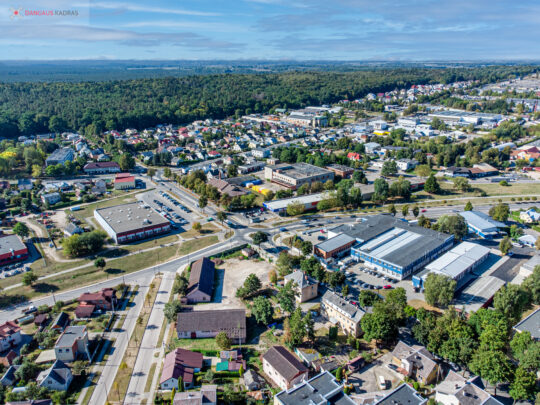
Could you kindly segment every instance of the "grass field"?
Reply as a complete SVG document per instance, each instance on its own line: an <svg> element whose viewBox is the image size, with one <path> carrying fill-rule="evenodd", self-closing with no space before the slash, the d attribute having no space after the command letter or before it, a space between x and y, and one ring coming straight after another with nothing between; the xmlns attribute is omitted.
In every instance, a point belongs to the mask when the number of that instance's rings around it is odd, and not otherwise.
<svg viewBox="0 0 540 405"><path fill-rule="evenodd" d="M169 348L171 351L177 348L182 348L190 350L219 350L219 349L214 338L185 339L179 339L173 336L170 342Z"/></svg>
<svg viewBox="0 0 540 405"><path fill-rule="evenodd" d="M489 196L518 195L540 195L540 185L536 184L518 183L512 183L508 186L502 186L497 183L474 184L472 190L467 192L460 192L455 190L452 183L444 182L440 182L442 193L440 194L428 194L424 190L414 194L418 200L438 200L471 197L469 198L481 197L479 190L484 191Z"/></svg>
<svg viewBox="0 0 540 405"><path fill-rule="evenodd" d="M191 229L187 231L180 234L184 239L185 239L202 236L207 235L214 233L219 230L214 224L210 223L204 223L206 224L202 224L202 228L200 232L193 229Z"/></svg>
<svg viewBox="0 0 540 405"><path fill-rule="evenodd" d="M107 260L107 266L103 271L96 269L93 265L68 273L52 277L45 280L36 282L32 287L28 286L20 286L6 291L7 295L24 294L28 299L32 299L42 295L47 295L53 292L57 292L98 282L108 278L130 273L150 267L177 257L186 255L193 252L216 243L220 240L216 235L190 240L178 245L166 246L157 250L149 251L118 258Z"/></svg>
<svg viewBox="0 0 540 405"><path fill-rule="evenodd" d="M156 368L157 363L152 363L149 370L148 375L145 386L144 392L150 392Z"/></svg>

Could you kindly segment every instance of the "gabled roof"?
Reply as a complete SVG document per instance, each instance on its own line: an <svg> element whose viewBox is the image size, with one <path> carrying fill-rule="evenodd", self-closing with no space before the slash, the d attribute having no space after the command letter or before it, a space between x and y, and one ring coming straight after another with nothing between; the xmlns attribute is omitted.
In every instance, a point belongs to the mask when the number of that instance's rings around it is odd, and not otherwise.
<svg viewBox="0 0 540 405"><path fill-rule="evenodd" d="M263 359L267 361L280 375L288 381L290 381L300 374L308 371L307 367L289 351L284 346L273 346L264 354Z"/></svg>
<svg viewBox="0 0 540 405"><path fill-rule="evenodd" d="M52 324L51 327L52 328L56 327L65 328L69 322L69 318L68 314L64 312L60 312L55 319Z"/></svg>
<svg viewBox="0 0 540 405"><path fill-rule="evenodd" d="M194 369L198 369L202 368L203 360L203 354L179 348L176 349L165 356L160 383L162 383L172 378L178 379L180 375L185 383L191 383L193 380L193 375Z"/></svg>
<svg viewBox="0 0 540 405"><path fill-rule="evenodd" d="M529 331L533 339L540 340L540 308L539 308L524 319L514 326L514 329L520 332Z"/></svg>
<svg viewBox="0 0 540 405"><path fill-rule="evenodd" d="M303 272L299 270L296 271L284 277L285 281L285 282L292 281L301 289L311 285L318 284L318 281Z"/></svg>
<svg viewBox="0 0 540 405"><path fill-rule="evenodd" d="M21 328L18 325L11 321L8 321L1 325L0 326L0 338L6 338L18 332L20 332Z"/></svg>
<svg viewBox="0 0 540 405"><path fill-rule="evenodd" d="M406 384L402 384L381 399L375 402L375 405L421 405L427 403L427 399L424 398L413 389L410 385Z"/></svg>
<svg viewBox="0 0 540 405"><path fill-rule="evenodd" d="M189 282L186 296L192 293L192 292L199 291L211 296L213 291L214 279L215 265L213 261L205 257L198 260L192 264L191 269Z"/></svg>
<svg viewBox="0 0 540 405"><path fill-rule="evenodd" d="M69 384L72 377L71 371L69 367L65 365L62 361L56 360L51 367L46 370L42 371L38 377L38 380L41 381L48 377L54 380L58 383L62 385Z"/></svg>
<svg viewBox="0 0 540 405"><path fill-rule="evenodd" d="M406 359L410 363L415 364L418 375L423 378L427 378L431 373L433 369L438 365L434 360L434 356L423 346L410 346L400 340L392 353L395 357L401 360Z"/></svg>

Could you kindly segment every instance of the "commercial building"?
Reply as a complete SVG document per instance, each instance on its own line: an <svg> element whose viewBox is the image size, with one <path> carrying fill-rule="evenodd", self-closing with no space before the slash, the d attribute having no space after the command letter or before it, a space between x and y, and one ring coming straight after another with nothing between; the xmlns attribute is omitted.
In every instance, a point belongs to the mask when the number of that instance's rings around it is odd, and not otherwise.
<svg viewBox="0 0 540 405"><path fill-rule="evenodd" d="M262 356L263 371L275 384L283 390L287 390L303 381L307 380L308 376L308 368L288 350L282 346L273 346Z"/></svg>
<svg viewBox="0 0 540 405"><path fill-rule="evenodd" d="M48 166L60 164L64 164L68 161L73 161L75 157L75 151L70 148L59 148L54 151L46 160L46 166Z"/></svg>
<svg viewBox="0 0 540 405"><path fill-rule="evenodd" d="M246 317L244 309L225 309L223 310L209 310L181 312L177 314L177 334L179 339L186 338L212 338L221 332L225 332L234 344L245 343L246 335Z"/></svg>
<svg viewBox="0 0 540 405"><path fill-rule="evenodd" d="M88 163L82 168L86 174L105 174L118 173L121 171L118 163L112 161L108 162L94 162Z"/></svg>
<svg viewBox="0 0 540 405"><path fill-rule="evenodd" d="M454 239L454 235L449 235L414 225L389 215L377 215L365 218L362 222L353 225L340 227L340 230L350 236L356 238L358 244L352 247L351 252L352 257L358 261L363 261L366 266L374 269L390 277L401 280L409 276L422 267L433 260L452 247Z"/></svg>
<svg viewBox="0 0 540 405"><path fill-rule="evenodd" d="M454 301L456 307L464 307L466 312L470 313L475 312L481 308L487 308L491 303L495 294L506 284L505 281L493 276L481 276L465 288Z"/></svg>
<svg viewBox="0 0 540 405"><path fill-rule="evenodd" d="M423 288L427 276L431 273L443 275L459 282L464 279L464 276L486 260L489 255L490 249L484 246L469 242L463 242L456 246L448 252L434 261L427 265L423 271L417 274L412 277L413 286L419 288Z"/></svg>
<svg viewBox="0 0 540 405"><path fill-rule="evenodd" d="M324 182L334 179L334 172L329 170L305 163L301 163L291 164L283 163L276 165L270 165L265 167L265 178L270 181L279 185L295 190L304 184L310 184L316 181Z"/></svg>
<svg viewBox="0 0 540 405"><path fill-rule="evenodd" d="M266 209L272 212L278 213L282 213L286 212L288 205L293 204L303 204L306 211L316 209L318 203L322 200L328 197L328 193L315 193L317 194L312 194L289 198L265 202L264 201L263 205Z"/></svg>
<svg viewBox="0 0 540 405"><path fill-rule="evenodd" d="M344 233L341 233L318 244L314 246L314 254L326 260L333 258L341 257L350 254L351 247L356 243L356 239Z"/></svg>
<svg viewBox="0 0 540 405"><path fill-rule="evenodd" d="M292 280L294 288L296 292L296 300L301 303L308 301L317 297L318 293L318 288L319 282L302 271L298 270L284 277L285 284Z"/></svg>
<svg viewBox="0 0 540 405"><path fill-rule="evenodd" d="M171 228L170 222L148 206L138 202L131 203L104 208L94 210L94 216L96 220L116 243L126 243L155 236L161 234L169 232Z"/></svg>
<svg viewBox="0 0 540 405"><path fill-rule="evenodd" d="M361 335L361 330L360 321L366 312L362 309L352 304L348 301L342 298L335 293L329 290L323 295L321 302L321 313L333 323L339 325L346 334L358 337Z"/></svg>
<svg viewBox="0 0 540 405"><path fill-rule="evenodd" d="M507 226L503 223L495 220L488 215L482 212L476 211L463 211L458 214L463 217L467 223L468 229L470 233L473 233L485 239L490 239L499 235L500 235Z"/></svg>
<svg viewBox="0 0 540 405"><path fill-rule="evenodd" d="M288 390L282 391L275 395L274 400L274 405L311 405L315 404L336 405L354 405L355 403L350 397L343 392L343 384L340 384L330 372L326 371L317 375L306 381L304 381Z"/></svg>
<svg viewBox="0 0 540 405"><path fill-rule="evenodd" d="M18 235L13 234L7 235L0 235L0 267L14 262L25 260L27 259L29 254L27 246L25 244Z"/></svg>
<svg viewBox="0 0 540 405"><path fill-rule="evenodd" d="M136 187L135 176L131 175L128 173L120 173L118 174L117 174L114 180L114 188L117 190L121 190L132 189Z"/></svg>
<svg viewBox="0 0 540 405"><path fill-rule="evenodd" d="M215 265L213 261L205 257L198 260L192 264L186 296L188 303L207 302L211 300L213 291L214 281Z"/></svg>
<svg viewBox="0 0 540 405"><path fill-rule="evenodd" d="M331 171L335 173L334 174L343 178L349 178L354 173L354 169L350 167L343 165L335 164L333 164L328 166L325 168Z"/></svg>
<svg viewBox="0 0 540 405"><path fill-rule="evenodd" d="M251 162L253 163L249 163L243 164L238 166L238 173L241 174L246 174L259 171L263 169L266 165L264 162Z"/></svg>

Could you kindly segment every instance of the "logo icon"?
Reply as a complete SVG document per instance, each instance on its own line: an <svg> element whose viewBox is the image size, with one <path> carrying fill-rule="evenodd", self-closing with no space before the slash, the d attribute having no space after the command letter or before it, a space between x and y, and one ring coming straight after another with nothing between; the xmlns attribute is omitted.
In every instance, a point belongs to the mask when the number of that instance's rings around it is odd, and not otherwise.
<svg viewBox="0 0 540 405"><path fill-rule="evenodd" d="M23 18L23 8L19 7L20 8L10 8L10 18L11 20Z"/></svg>

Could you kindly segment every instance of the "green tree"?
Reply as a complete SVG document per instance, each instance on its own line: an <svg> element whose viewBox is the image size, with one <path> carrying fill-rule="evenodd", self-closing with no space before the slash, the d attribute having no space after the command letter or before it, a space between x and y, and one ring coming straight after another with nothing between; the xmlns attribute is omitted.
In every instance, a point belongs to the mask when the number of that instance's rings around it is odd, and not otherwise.
<svg viewBox="0 0 540 405"><path fill-rule="evenodd" d="M192 229L193 229L198 232L201 232L202 230L202 224L201 226L200 222L194 222L192 225Z"/></svg>
<svg viewBox="0 0 540 405"><path fill-rule="evenodd" d="M394 204L390 204L387 208L388 212L389 213L393 215L394 216L395 216L397 212L396 208Z"/></svg>
<svg viewBox="0 0 540 405"><path fill-rule="evenodd" d="M465 192L470 190L471 188L469 181L466 178L462 177L457 177L453 179L453 183L454 189L455 189L461 192Z"/></svg>
<svg viewBox="0 0 540 405"><path fill-rule="evenodd" d="M29 229L26 224L25 224L21 222L17 222L13 228L13 232L17 235L22 238L24 238L28 237L29 233Z"/></svg>
<svg viewBox="0 0 540 405"><path fill-rule="evenodd" d="M306 256L312 253L313 249L313 243L307 240L305 241L303 241L301 245L301 250L303 255Z"/></svg>
<svg viewBox="0 0 540 405"><path fill-rule="evenodd" d="M313 342L315 338L314 320L312 318L311 311L308 310L307 314L304 316L303 321L305 328L306 333L306 337L311 341Z"/></svg>
<svg viewBox="0 0 540 405"><path fill-rule="evenodd" d="M222 350L227 350L231 348L231 341L226 332L220 332L216 335L215 339L217 346Z"/></svg>
<svg viewBox="0 0 540 405"><path fill-rule="evenodd" d="M284 286L280 288L277 294L278 303L285 312L292 313L295 309L295 292L293 286L293 282L289 280Z"/></svg>
<svg viewBox="0 0 540 405"><path fill-rule="evenodd" d="M168 321L169 322L173 322L177 317L177 315L180 311L182 307L181 302L178 300L174 300L171 302L169 302L165 304L163 312L165 317Z"/></svg>
<svg viewBox="0 0 540 405"><path fill-rule="evenodd" d="M520 400L525 401L534 399L535 395L536 382L536 378L535 374L526 370L521 367L518 367L514 375L514 381L511 383L509 393L512 398L516 401Z"/></svg>
<svg viewBox="0 0 540 405"><path fill-rule="evenodd" d="M519 285L509 284L503 287L494 295L493 304L494 308L501 312L509 319L518 320L523 312L529 301L529 297L527 293L521 289Z"/></svg>
<svg viewBox="0 0 540 405"><path fill-rule="evenodd" d="M223 223L227 218L227 214L223 211L218 211L216 215L216 217L223 225Z"/></svg>
<svg viewBox="0 0 540 405"><path fill-rule="evenodd" d="M239 288L236 293L236 296L240 298L245 298L250 296L256 293L262 286L261 281L255 274L251 273L245 280L242 287Z"/></svg>
<svg viewBox="0 0 540 405"><path fill-rule="evenodd" d="M508 204L500 203L496 205L491 207L489 211L489 215L494 219L497 221L503 222L507 221L508 217L509 217L510 211Z"/></svg>
<svg viewBox="0 0 540 405"><path fill-rule="evenodd" d="M273 308L272 304L268 298L261 296L259 296L254 298L251 309L252 314L255 318L257 322L262 324L267 325L271 323L273 319Z"/></svg>
<svg viewBox="0 0 540 405"><path fill-rule="evenodd" d="M268 239L268 234L264 232L260 231L258 231L251 235L254 245L255 244L258 246L262 243L266 242Z"/></svg>
<svg viewBox="0 0 540 405"><path fill-rule="evenodd" d="M381 171L381 175L383 176L387 176L387 177L396 175L398 171L397 165L395 161L393 160L386 160L383 164Z"/></svg>
<svg viewBox="0 0 540 405"><path fill-rule="evenodd" d="M376 302L381 301L381 299L378 294L373 291L369 290L361 290L359 294L358 301L360 306L365 307L369 307L373 306Z"/></svg>
<svg viewBox="0 0 540 405"><path fill-rule="evenodd" d="M419 209L418 205L415 204L412 209L412 212L415 218L417 218L419 214Z"/></svg>
<svg viewBox="0 0 540 405"><path fill-rule="evenodd" d="M515 225L511 225L510 230L510 237L515 240L516 240L521 236L524 234L523 229L514 224Z"/></svg>
<svg viewBox="0 0 540 405"><path fill-rule="evenodd" d="M135 168L136 163L134 158L133 157L130 153L123 153L119 159L118 163L122 171L127 172ZM153 170L155 169L151 169L149 170ZM154 174L155 176L155 172L154 170Z"/></svg>
<svg viewBox="0 0 540 405"><path fill-rule="evenodd" d="M100 257L94 261L94 266L99 269L102 270L106 267L106 262L104 258Z"/></svg>
<svg viewBox="0 0 540 405"><path fill-rule="evenodd" d="M368 342L372 340L386 342L392 341L397 335L398 330L395 318L389 314L385 307L380 303L375 304L373 313L366 313L361 320L361 327L364 334L364 339Z"/></svg>
<svg viewBox="0 0 540 405"><path fill-rule="evenodd" d="M372 196L372 201L381 202L383 202L387 200L389 196L389 186L385 179L379 178L377 178L374 182L374 192Z"/></svg>
<svg viewBox="0 0 540 405"><path fill-rule="evenodd" d="M34 284L34 282L38 280L38 276L31 271L30 271L23 274L22 279L22 284L26 286L30 286Z"/></svg>
<svg viewBox="0 0 540 405"><path fill-rule="evenodd" d="M155 178L156 173L156 169L152 168L149 168L147 171L147 175L150 179L151 180L152 180L154 176Z"/></svg>
<svg viewBox="0 0 540 405"><path fill-rule="evenodd" d="M408 215L409 211L409 206L410 205L406 204L402 206L402 214L404 218Z"/></svg>
<svg viewBox="0 0 540 405"><path fill-rule="evenodd" d="M459 241L463 239L463 237L467 235L468 231L467 223L464 218L460 215L443 215L438 219L437 223L437 229L438 231L454 235L455 239Z"/></svg>
<svg viewBox="0 0 540 405"><path fill-rule="evenodd" d="M512 244L510 238L507 236L506 236L500 241L499 245L499 249L503 255L505 255L511 250L512 246Z"/></svg>
<svg viewBox="0 0 540 405"><path fill-rule="evenodd" d="M304 213L305 208L304 204L300 203L293 203L295 202L288 204L286 209L287 215L291 216L295 216L300 215Z"/></svg>
<svg viewBox="0 0 540 405"><path fill-rule="evenodd" d="M289 319L289 330L287 343L293 347L297 346L302 343L306 335L306 329L300 306L294 310Z"/></svg>
<svg viewBox="0 0 540 405"><path fill-rule="evenodd" d="M421 177L429 177L432 172L431 168L426 164L422 165L418 165L415 170L416 174Z"/></svg>
<svg viewBox="0 0 540 405"><path fill-rule="evenodd" d="M534 266L533 273L526 278L525 279L522 284L523 290L527 292L530 296L532 300L532 303L536 305L540 304L540 266Z"/></svg>
<svg viewBox="0 0 540 405"><path fill-rule="evenodd" d="M473 210L473 206L471 202L469 201L465 204L464 211L471 211Z"/></svg>
<svg viewBox="0 0 540 405"><path fill-rule="evenodd" d="M430 174L426 181L424 185L424 190L429 193L432 194L438 194L440 191L440 186L437 180L433 174Z"/></svg>
<svg viewBox="0 0 540 405"><path fill-rule="evenodd" d="M479 349L473 356L469 366L472 372L479 375L496 388L499 383L505 382L509 381L511 374L511 367L507 356L501 351L483 350Z"/></svg>
<svg viewBox="0 0 540 405"><path fill-rule="evenodd" d="M430 273L427 277L424 286L424 295L427 303L432 306L442 307L446 307L449 305L453 298L456 285L456 281L446 276L440 274Z"/></svg>
<svg viewBox="0 0 540 405"><path fill-rule="evenodd" d="M198 204L201 209L204 209L208 204L208 198L204 195L203 195L199 197Z"/></svg>

